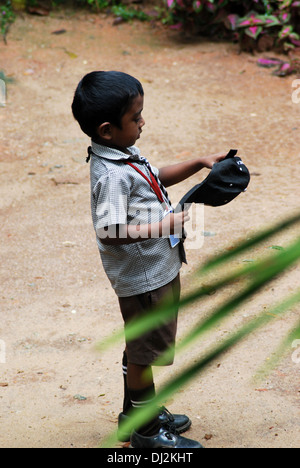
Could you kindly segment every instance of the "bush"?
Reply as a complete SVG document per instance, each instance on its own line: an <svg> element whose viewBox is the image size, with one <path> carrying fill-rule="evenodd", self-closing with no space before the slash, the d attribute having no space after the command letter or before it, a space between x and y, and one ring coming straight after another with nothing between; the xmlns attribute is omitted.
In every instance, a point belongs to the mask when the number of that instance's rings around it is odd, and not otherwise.
<svg viewBox="0 0 300 468"><path fill-rule="evenodd" d="M15 21L16 17L15 11L21 10L25 10L29 13L44 16L48 16L52 8L72 5L75 8L80 8L85 7L94 12L104 11L112 14L124 21L131 21L135 19L142 21L150 20L150 17L143 10L143 9L133 5L123 4L121 0L0 0L0 38L2 34L5 44L7 43L6 38L10 25Z"/></svg>
<svg viewBox="0 0 300 468"><path fill-rule="evenodd" d="M166 12L163 22L175 28L211 37L239 41L241 49L252 51L256 48L260 51L275 49L287 52L300 46L300 1L290 0L161 0L164 4ZM74 6L83 5L95 11L107 10L127 21L133 19L145 20L149 17L143 12L143 8L138 8L122 4L122 0L71 0ZM39 14L39 6L40 0L0 0L1 15L0 20L0 29L5 41L9 27L16 17L10 1L27 4L28 11ZM67 0L46 0L47 5L52 6L65 4ZM163 8L155 8L162 14Z"/></svg>
<svg viewBox="0 0 300 468"><path fill-rule="evenodd" d="M4 2L0 2L0 32L3 37L4 42L6 43L6 38L10 25L14 22L15 18L15 14L12 7L10 0L8 0Z"/></svg>
<svg viewBox="0 0 300 468"><path fill-rule="evenodd" d="M239 41L242 48L248 48L265 50L275 48L285 52L300 45L300 1L286 0L244 0L240 1L234 0L165 0L168 12L166 22L177 28L195 32L207 36L217 36L223 38L228 38Z"/></svg>

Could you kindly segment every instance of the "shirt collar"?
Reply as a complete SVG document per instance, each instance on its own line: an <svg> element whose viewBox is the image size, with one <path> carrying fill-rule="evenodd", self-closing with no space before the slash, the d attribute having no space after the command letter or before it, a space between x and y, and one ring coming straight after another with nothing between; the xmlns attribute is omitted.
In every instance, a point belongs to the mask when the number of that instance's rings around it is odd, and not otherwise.
<svg viewBox="0 0 300 468"><path fill-rule="evenodd" d="M96 142L92 141L92 150L94 154L100 157L111 160L115 161L122 160L127 160L129 159L139 161L141 158L140 150L136 146L132 146L128 148L128 149L131 154L132 155L128 155L119 150L95 143Z"/></svg>

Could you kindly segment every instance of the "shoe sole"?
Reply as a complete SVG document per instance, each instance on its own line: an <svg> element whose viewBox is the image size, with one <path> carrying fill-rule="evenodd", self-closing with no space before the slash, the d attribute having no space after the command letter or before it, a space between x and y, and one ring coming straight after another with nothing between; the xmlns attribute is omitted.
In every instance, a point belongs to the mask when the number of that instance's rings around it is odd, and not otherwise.
<svg viewBox="0 0 300 468"><path fill-rule="evenodd" d="M181 434L189 430L192 424L193 423L189 420L185 425L180 427L181 428L176 429L177 433Z"/></svg>

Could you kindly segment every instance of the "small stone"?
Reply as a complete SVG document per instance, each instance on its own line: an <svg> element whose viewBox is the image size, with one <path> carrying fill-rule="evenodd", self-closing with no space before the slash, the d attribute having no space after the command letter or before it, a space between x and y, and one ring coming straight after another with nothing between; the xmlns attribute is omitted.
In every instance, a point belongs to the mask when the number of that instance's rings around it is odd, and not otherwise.
<svg viewBox="0 0 300 468"><path fill-rule="evenodd" d="M75 394L77 395L74 395L74 399L81 401L83 401L87 400L87 398L79 394Z"/></svg>

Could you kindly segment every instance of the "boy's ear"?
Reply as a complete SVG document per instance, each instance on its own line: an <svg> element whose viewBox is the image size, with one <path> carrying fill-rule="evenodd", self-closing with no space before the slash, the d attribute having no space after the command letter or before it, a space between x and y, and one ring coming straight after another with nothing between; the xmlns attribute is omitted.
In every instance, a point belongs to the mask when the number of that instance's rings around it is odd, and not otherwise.
<svg viewBox="0 0 300 468"><path fill-rule="evenodd" d="M104 122L106 123L102 123L98 128L98 134L101 138L106 140L110 140L112 135L111 134L111 124L108 122Z"/></svg>

